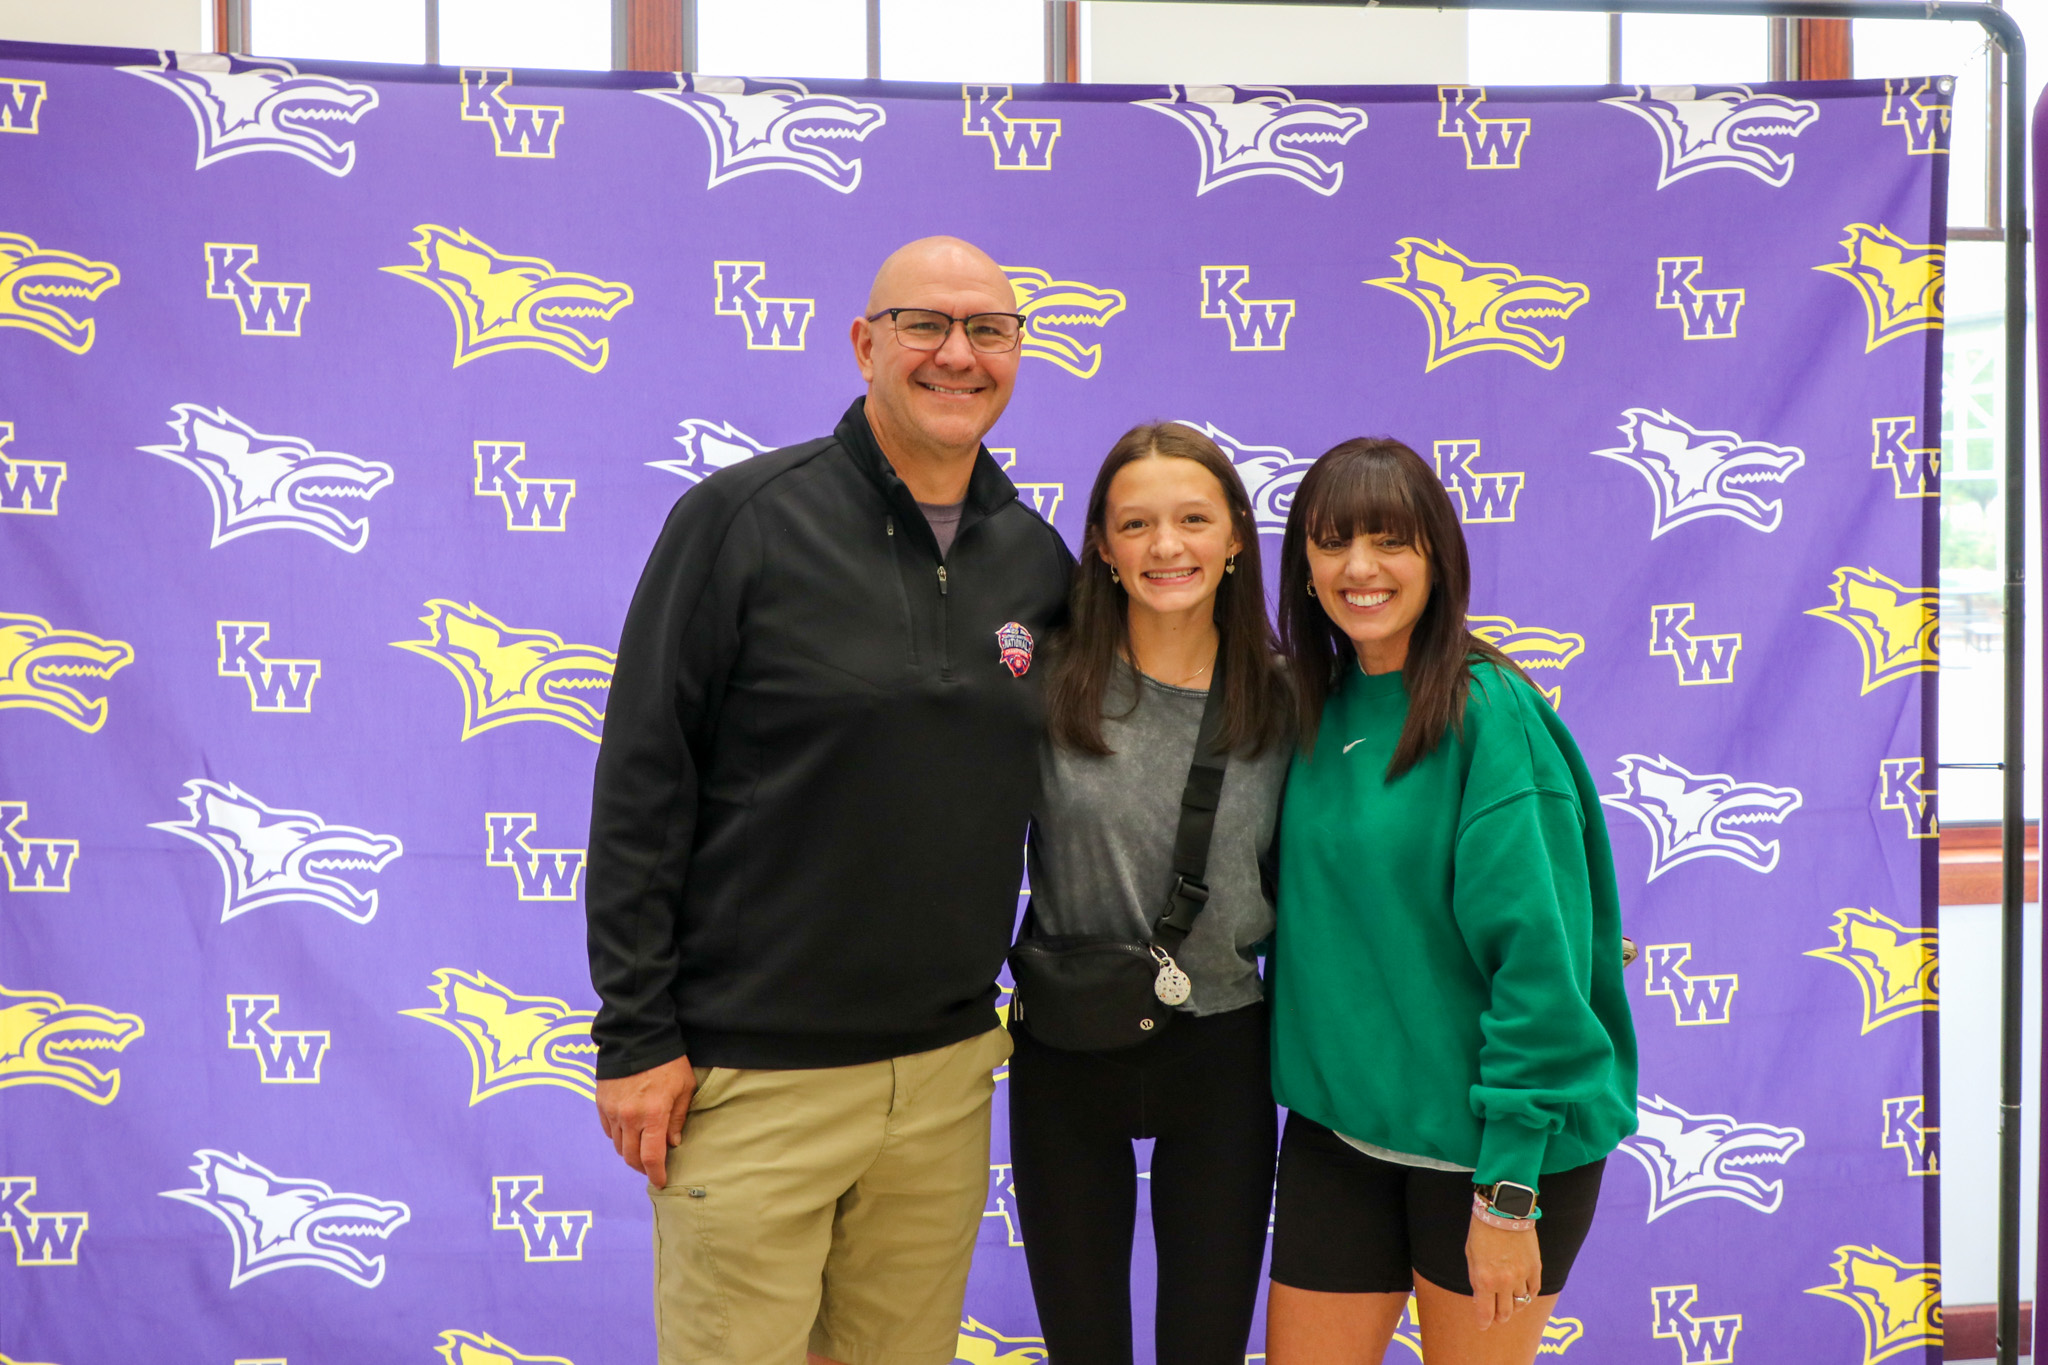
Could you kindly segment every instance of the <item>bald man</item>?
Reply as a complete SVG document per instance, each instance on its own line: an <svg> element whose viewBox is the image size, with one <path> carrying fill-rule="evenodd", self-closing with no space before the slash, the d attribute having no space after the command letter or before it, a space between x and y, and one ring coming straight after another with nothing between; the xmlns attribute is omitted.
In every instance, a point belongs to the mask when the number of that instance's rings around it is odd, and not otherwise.
<svg viewBox="0 0 2048 1365"><path fill-rule="evenodd" d="M655 1212L657 1325L663 1362L793 1365L804 1356L852 1365L949 1365L986 1190L992 1070L1009 1056L993 981L1010 943L1043 714L1034 649L1062 619L1073 557L980 444L1007 405L1019 362L1021 320L1005 273L972 244L942 236L910 243L884 261L850 342L866 387L829 437L761 455L713 474L675 504L640 580L623 631L594 788L587 902L600 1120L622 1159L647 1178Z"/></svg>

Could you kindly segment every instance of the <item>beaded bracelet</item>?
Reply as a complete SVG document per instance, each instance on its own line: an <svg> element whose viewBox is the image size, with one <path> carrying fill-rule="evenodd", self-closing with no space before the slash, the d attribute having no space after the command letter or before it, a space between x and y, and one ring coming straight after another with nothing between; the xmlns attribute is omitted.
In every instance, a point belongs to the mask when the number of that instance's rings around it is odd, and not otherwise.
<svg viewBox="0 0 2048 1365"><path fill-rule="evenodd" d="M1533 1209L1527 1218L1515 1218L1495 1212L1482 1196L1474 1193L1472 1215L1486 1225L1510 1231L1534 1231L1541 1214L1540 1209Z"/></svg>

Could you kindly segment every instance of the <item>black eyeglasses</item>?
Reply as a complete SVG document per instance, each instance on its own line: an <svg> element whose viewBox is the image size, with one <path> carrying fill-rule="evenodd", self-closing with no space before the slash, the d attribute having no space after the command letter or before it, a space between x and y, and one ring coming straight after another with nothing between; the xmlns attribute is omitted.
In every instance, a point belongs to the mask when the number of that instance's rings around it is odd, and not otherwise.
<svg viewBox="0 0 2048 1365"><path fill-rule="evenodd" d="M955 323L959 323L970 346L983 353L1002 353L1015 350L1020 342L1024 319L1019 313L983 312L957 317L933 310L914 308L888 308L868 316L865 320L873 322L885 317L890 318L898 343L907 348L925 352L937 351L943 346Z"/></svg>

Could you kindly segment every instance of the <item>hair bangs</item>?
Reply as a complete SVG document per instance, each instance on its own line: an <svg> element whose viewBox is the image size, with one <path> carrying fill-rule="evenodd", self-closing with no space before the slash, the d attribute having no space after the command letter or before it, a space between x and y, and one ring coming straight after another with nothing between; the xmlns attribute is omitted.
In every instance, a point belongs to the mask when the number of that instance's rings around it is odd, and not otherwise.
<svg viewBox="0 0 2048 1365"><path fill-rule="evenodd" d="M1307 539L1316 543L1347 542L1359 536L1390 536L1407 544L1428 545L1424 510L1417 504L1411 479L1407 478L1398 461L1367 441L1347 442L1332 453L1331 468L1309 493L1306 505L1299 509Z"/></svg>

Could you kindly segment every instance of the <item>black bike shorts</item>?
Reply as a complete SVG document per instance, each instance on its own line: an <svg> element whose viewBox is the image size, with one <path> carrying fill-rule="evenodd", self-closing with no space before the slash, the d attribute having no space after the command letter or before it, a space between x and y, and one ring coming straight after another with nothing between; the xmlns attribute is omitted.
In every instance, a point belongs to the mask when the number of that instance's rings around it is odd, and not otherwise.
<svg viewBox="0 0 2048 1365"><path fill-rule="evenodd" d="M1290 1112L1280 1150L1270 1277L1274 1282L1310 1291L1341 1293L1410 1292L1415 1274L1457 1294L1472 1294L1465 1253L1473 1195L1471 1173L1440 1171L1387 1162L1355 1149L1327 1127ZM1605 1164L1603 1160L1541 1177L1537 1231L1542 1263L1541 1296L1560 1292L1592 1223Z"/></svg>

